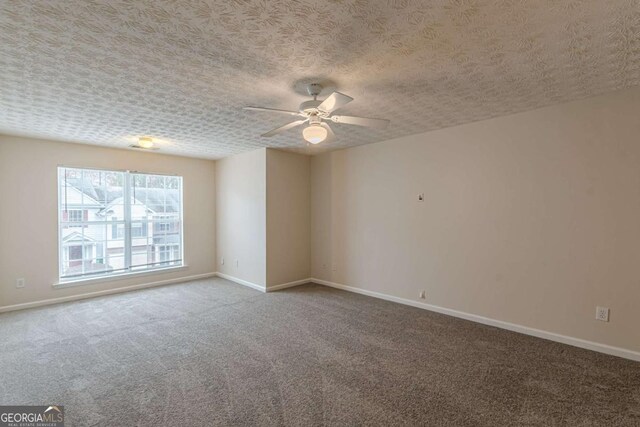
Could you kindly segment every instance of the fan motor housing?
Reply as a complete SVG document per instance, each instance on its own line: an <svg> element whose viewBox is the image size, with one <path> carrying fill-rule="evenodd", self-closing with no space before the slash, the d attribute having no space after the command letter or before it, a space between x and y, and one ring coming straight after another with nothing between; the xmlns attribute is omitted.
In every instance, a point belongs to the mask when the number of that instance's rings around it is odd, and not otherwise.
<svg viewBox="0 0 640 427"><path fill-rule="evenodd" d="M309 113L313 113L317 111L317 107L322 103L322 101L314 100L304 101L299 107L299 110L302 111Z"/></svg>
<svg viewBox="0 0 640 427"><path fill-rule="evenodd" d="M319 125L322 121L322 119L316 115L310 115L308 123L311 125Z"/></svg>

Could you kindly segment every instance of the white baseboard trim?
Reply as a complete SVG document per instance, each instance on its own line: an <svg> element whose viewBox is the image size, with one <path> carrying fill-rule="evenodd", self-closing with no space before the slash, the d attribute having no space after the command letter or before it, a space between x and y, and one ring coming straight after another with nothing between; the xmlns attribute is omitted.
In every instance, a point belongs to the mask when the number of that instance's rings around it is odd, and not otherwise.
<svg viewBox="0 0 640 427"><path fill-rule="evenodd" d="M271 292L304 284L312 282L312 278L308 278L267 287L242 279L223 273L217 272L216 275L218 277L223 278L241 285L247 286L259 291L264 292Z"/></svg>
<svg viewBox="0 0 640 427"><path fill-rule="evenodd" d="M310 278L311 282L343 290L415 307L491 326L557 342L602 353L636 361L640 361L640 352L590 341L524 326L468 313L398 297L345 285L316 278Z"/></svg>
<svg viewBox="0 0 640 427"><path fill-rule="evenodd" d="M92 292L69 296L42 300L0 307L0 313L31 308L67 302L95 297L125 292L147 288L178 283L207 278L215 276L216 273L206 273L204 274L194 275L145 283L136 285L122 287L100 291Z"/></svg>
<svg viewBox="0 0 640 427"><path fill-rule="evenodd" d="M306 278L299 280L285 283L277 285L267 287L266 292L271 292L300 285L313 282L311 278Z"/></svg>
<svg viewBox="0 0 640 427"><path fill-rule="evenodd" d="M218 272L214 274L217 275L216 276L236 283L245 286L250 287L256 290L263 292L267 292L265 286L261 285L242 279L223 273Z"/></svg>

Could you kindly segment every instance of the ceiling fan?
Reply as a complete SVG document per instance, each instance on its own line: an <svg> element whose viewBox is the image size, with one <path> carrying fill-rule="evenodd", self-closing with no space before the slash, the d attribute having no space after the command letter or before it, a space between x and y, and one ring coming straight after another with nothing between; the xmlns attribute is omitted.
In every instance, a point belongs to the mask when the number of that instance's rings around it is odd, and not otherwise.
<svg viewBox="0 0 640 427"><path fill-rule="evenodd" d="M351 102L353 98L338 92L334 92L323 101L318 101L317 97L323 88L320 84L312 83L307 86L307 91L314 99L301 103L298 111L294 111L248 106L243 108L246 110L265 111L301 117L302 118L274 129L261 135L263 137L270 137L302 124L308 123L308 126L303 129L302 133L305 140L312 144L317 144L326 140L334 139L335 135L330 127L325 121L348 124L384 129L388 124L390 120L338 115L332 115L333 112Z"/></svg>

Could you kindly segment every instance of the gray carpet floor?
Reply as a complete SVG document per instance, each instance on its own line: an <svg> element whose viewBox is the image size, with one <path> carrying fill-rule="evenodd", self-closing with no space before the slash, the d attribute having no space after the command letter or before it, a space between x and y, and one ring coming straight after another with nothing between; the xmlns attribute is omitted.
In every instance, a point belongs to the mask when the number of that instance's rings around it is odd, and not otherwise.
<svg viewBox="0 0 640 427"><path fill-rule="evenodd" d="M149 426L170 425L454 425L458 426L569 425L640 425L640 363L595 353L422 310L312 284L266 294L220 279L208 279L0 315L0 404L63 404L69 425Z"/></svg>

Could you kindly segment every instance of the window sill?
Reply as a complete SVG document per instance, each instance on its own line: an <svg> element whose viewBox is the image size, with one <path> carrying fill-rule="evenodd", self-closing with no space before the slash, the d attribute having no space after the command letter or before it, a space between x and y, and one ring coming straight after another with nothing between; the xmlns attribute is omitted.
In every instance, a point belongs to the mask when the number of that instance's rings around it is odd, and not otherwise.
<svg viewBox="0 0 640 427"><path fill-rule="evenodd" d="M129 272L120 274L87 278L82 278L75 280L67 280L56 282L51 286L56 289L87 285L127 279L140 276L153 275L177 271L185 270L189 267L185 264L183 265L135 272Z"/></svg>

